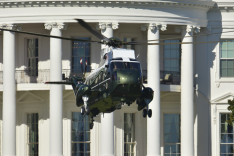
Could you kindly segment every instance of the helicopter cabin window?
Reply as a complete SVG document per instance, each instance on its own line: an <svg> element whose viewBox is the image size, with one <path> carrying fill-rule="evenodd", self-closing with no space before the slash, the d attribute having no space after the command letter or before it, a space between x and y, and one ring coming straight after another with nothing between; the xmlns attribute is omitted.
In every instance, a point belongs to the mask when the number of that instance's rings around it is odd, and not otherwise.
<svg viewBox="0 0 234 156"><path fill-rule="evenodd" d="M129 70L127 69L132 70L141 71L140 64L136 62L111 62L110 66L111 72L118 70Z"/></svg>
<svg viewBox="0 0 234 156"><path fill-rule="evenodd" d="M89 73L91 71L90 60L90 43L86 42L83 42L73 41L72 46L72 69L71 74L74 75L79 76L83 76L84 73ZM80 37L76 39L90 40L90 38L82 38Z"/></svg>
<svg viewBox="0 0 234 156"><path fill-rule="evenodd" d="M27 39L27 57L28 71L28 75L31 76L38 76L38 39Z"/></svg>
<svg viewBox="0 0 234 156"><path fill-rule="evenodd" d="M135 148L136 144L135 137L135 114L133 113L124 113L124 156L135 156Z"/></svg>
<svg viewBox="0 0 234 156"><path fill-rule="evenodd" d="M164 45L164 71L168 73L173 72L180 72L181 67L180 63L181 65L181 48L180 44L172 44L170 45ZM165 40L164 43L176 43L180 42L180 40Z"/></svg>
<svg viewBox="0 0 234 156"><path fill-rule="evenodd" d="M27 138L27 150L28 156L38 156L39 154L39 146L38 141L39 143L38 132L38 123L39 119L38 117L38 113L29 113L31 114L27 114L27 134L28 132L27 136L28 140Z"/></svg>
<svg viewBox="0 0 234 156"><path fill-rule="evenodd" d="M135 45L123 45L123 48L126 49L130 49L135 50ZM132 42L136 41L136 38L130 38L126 37L125 39L124 37L124 42Z"/></svg>
<svg viewBox="0 0 234 156"><path fill-rule="evenodd" d="M220 49L221 54L220 61L220 77L234 77L234 40L220 40L223 41L230 41L228 42L223 42L219 44L221 44Z"/></svg>
<svg viewBox="0 0 234 156"><path fill-rule="evenodd" d="M79 112L72 112L71 135L71 150L72 156L90 156L90 142L90 130L89 126L90 120L89 116L86 115L85 117Z"/></svg>

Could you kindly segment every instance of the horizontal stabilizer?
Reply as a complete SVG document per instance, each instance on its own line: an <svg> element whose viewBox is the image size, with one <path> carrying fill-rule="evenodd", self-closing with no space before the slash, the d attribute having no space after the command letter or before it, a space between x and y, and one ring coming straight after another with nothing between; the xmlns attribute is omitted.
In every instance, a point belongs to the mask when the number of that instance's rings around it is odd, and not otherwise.
<svg viewBox="0 0 234 156"><path fill-rule="evenodd" d="M54 81L52 82L45 82L45 84L58 84L71 85L75 83L71 81L63 81L65 82L61 81Z"/></svg>

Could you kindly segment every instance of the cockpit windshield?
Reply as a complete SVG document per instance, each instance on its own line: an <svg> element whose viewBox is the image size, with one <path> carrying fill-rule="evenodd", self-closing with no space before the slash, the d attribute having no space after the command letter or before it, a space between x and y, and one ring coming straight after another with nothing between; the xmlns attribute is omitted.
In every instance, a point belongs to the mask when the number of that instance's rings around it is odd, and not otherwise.
<svg viewBox="0 0 234 156"><path fill-rule="evenodd" d="M127 69L132 70L141 71L140 64L141 63L135 62L111 62L110 67L111 71L121 70L125 70Z"/></svg>

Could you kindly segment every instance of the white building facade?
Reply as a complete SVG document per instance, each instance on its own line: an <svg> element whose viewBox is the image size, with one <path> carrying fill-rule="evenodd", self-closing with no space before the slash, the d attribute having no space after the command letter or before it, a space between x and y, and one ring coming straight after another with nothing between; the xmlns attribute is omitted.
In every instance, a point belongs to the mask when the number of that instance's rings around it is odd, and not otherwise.
<svg viewBox="0 0 234 156"><path fill-rule="evenodd" d="M154 91L154 98L149 107L152 111L152 118L142 118L142 112L137 111L137 105L125 106L113 113L95 116L94 129L89 129L89 117L81 117L80 108L75 105L75 98L71 86L53 85L45 85L45 81L58 81L73 74L81 75L80 59L88 63L87 74L97 68L100 61L100 50L104 45L62 40L2 31L0 33L0 155L5 156L155 156L225 156L233 155L234 141L234 129L225 122L228 118L227 101L234 98L234 19L234 0L181 0L117 1L98 0L74 1L49 1L24 0L6 1L0 0L0 27L6 29L19 30L44 34L98 41L98 38L79 25L73 18L83 19L95 29L108 37L114 36L126 41L158 40L150 42L163 43L186 42L196 42L200 44L156 45L145 45L127 46L123 48L134 49L141 64L144 77L144 85L151 87ZM231 42L218 42L227 40Z"/></svg>

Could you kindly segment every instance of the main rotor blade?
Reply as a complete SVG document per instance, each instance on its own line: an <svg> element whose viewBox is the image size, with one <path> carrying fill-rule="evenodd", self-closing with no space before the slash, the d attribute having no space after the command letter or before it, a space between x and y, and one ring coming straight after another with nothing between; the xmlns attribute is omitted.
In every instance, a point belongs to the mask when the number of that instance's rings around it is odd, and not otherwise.
<svg viewBox="0 0 234 156"><path fill-rule="evenodd" d="M96 31L87 23L81 19L74 19L76 20L80 23L79 24L91 33L101 40L108 41L110 40L107 38L107 37Z"/></svg>
<svg viewBox="0 0 234 156"><path fill-rule="evenodd" d="M177 39L181 39L181 37L174 37L172 38L167 38L154 40L140 41L126 42L125 41L124 45L137 45L142 44L153 41L159 41L170 40ZM185 36L184 38L193 37L201 36L205 36L217 34L225 33L234 32L234 30L230 31L227 31L214 33L206 34L201 34L189 36Z"/></svg>
<svg viewBox="0 0 234 156"><path fill-rule="evenodd" d="M23 31L19 31L15 30L4 29L0 28L0 30L13 32L18 33L32 35L40 36L45 37L54 38L66 40L75 41L85 42L94 43L98 43L103 44L102 42L98 41L94 41L88 40L78 39L72 38L62 37L50 35L35 33Z"/></svg>
<svg viewBox="0 0 234 156"><path fill-rule="evenodd" d="M209 41L207 42L182 42L168 43L148 43L138 44L141 45L165 45L180 44L196 44L211 43L226 42L231 42L229 41Z"/></svg>

